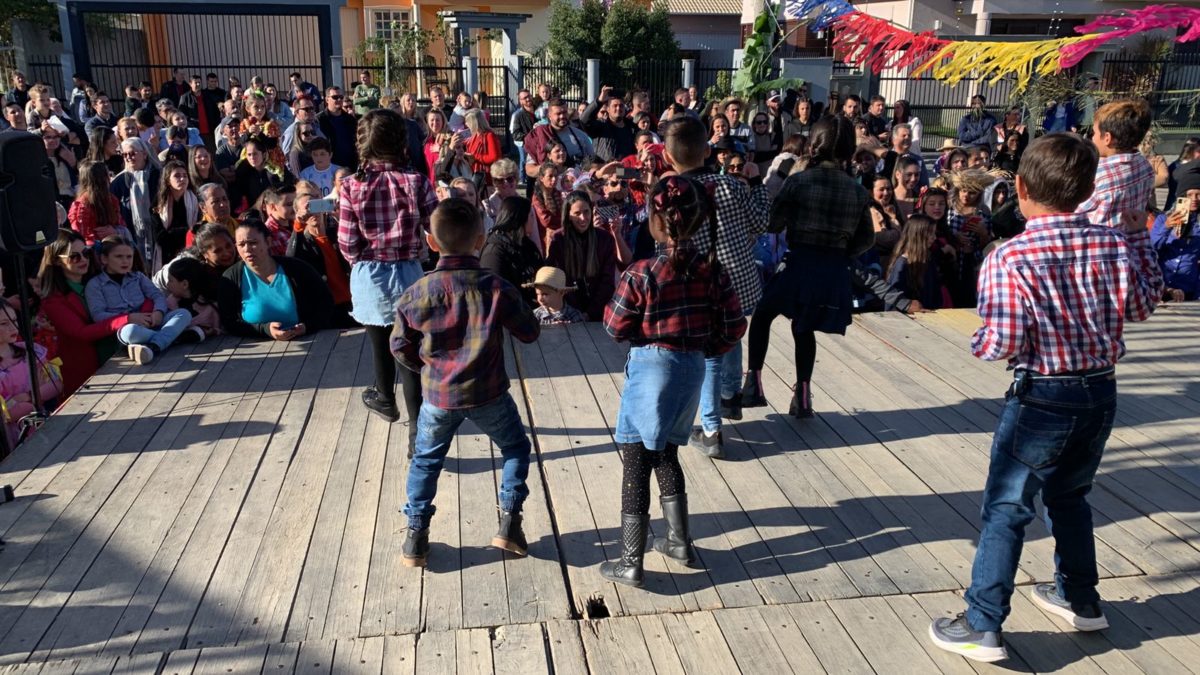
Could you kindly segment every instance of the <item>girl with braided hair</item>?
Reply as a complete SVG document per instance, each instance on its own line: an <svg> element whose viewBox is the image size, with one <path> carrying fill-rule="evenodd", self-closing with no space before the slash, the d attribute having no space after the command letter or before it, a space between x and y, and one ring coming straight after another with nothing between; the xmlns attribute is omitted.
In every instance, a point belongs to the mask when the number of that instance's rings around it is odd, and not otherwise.
<svg viewBox="0 0 1200 675"><path fill-rule="evenodd" d="M656 256L633 263L623 274L603 317L606 329L615 340L631 342L615 437L624 466L622 484L622 557L618 560L601 564L600 573L608 580L634 586L641 586L652 471L658 480L663 511L667 524L666 536L655 540L653 549L688 566L695 561L688 530L684 477L678 459L678 446L688 440L691 424L698 409L706 357L719 356L731 350L746 332L747 322L729 277L722 271L714 253L701 256L691 240L705 226L715 241L716 220L715 206L704 185L689 177L671 176L656 183L648 195L650 232L657 244Z"/></svg>

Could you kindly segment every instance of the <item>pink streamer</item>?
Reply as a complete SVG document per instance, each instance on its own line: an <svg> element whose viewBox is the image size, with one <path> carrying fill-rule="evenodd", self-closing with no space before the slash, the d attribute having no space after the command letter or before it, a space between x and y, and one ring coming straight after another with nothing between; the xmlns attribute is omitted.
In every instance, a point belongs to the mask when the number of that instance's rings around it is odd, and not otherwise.
<svg viewBox="0 0 1200 675"><path fill-rule="evenodd" d="M1151 5L1141 9L1127 11L1122 15L1108 15L1076 28L1076 32L1084 35L1091 34L1090 38L1061 48L1060 66L1065 69L1076 65L1102 45L1115 39L1133 36L1146 31L1184 27L1189 29L1176 39L1179 43L1200 39L1200 9L1182 7L1171 5ZM1102 29L1113 29L1103 33L1096 33Z"/></svg>

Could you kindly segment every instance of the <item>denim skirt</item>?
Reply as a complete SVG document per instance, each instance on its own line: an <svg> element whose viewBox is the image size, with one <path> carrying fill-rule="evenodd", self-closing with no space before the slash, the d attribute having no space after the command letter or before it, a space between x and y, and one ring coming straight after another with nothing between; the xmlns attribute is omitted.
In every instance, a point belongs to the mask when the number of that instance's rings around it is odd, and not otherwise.
<svg viewBox="0 0 1200 675"><path fill-rule="evenodd" d="M686 445L697 410L705 371L703 352L678 352L654 346L631 347L625 367L625 383L617 419L615 438L618 443L641 443L649 450L662 451L667 444Z"/></svg>
<svg viewBox="0 0 1200 675"><path fill-rule="evenodd" d="M410 286L423 276L423 270L417 260L394 262L361 261L354 264L350 276L350 286L352 305L351 316L360 324L366 326L390 326L394 324L396 304L401 294Z"/></svg>

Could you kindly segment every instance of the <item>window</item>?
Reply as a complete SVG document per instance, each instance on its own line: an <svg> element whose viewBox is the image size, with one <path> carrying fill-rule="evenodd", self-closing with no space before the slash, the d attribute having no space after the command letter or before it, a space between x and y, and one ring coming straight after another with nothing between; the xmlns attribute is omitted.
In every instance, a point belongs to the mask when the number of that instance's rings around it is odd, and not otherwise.
<svg viewBox="0 0 1200 675"><path fill-rule="evenodd" d="M400 31L409 25L409 12L397 10L371 10L371 33L373 37L385 40L392 40L398 37Z"/></svg>

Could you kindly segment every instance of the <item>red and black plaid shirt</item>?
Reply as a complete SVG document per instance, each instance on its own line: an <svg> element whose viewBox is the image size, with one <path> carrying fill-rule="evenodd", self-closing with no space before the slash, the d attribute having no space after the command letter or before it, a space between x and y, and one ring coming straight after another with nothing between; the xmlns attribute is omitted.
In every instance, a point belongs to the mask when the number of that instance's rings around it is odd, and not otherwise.
<svg viewBox="0 0 1200 675"><path fill-rule="evenodd" d="M728 276L722 271L714 285L709 265L692 246L687 246L679 252L685 263L679 272L672 263L675 248L660 247L656 256L633 263L622 275L612 299L606 308L604 321L607 332L618 341L629 341L636 346L652 345L675 351L702 351L711 356L723 354L732 349L745 333L747 325L740 303Z"/></svg>
<svg viewBox="0 0 1200 675"><path fill-rule="evenodd" d="M366 169L364 178L360 180L357 175L345 177L339 189L339 204L338 243L343 256L352 264L359 261L396 262L416 259L420 252L425 232L428 228L430 215L438 202L433 188L424 176L386 163L373 163Z"/></svg>
<svg viewBox="0 0 1200 675"><path fill-rule="evenodd" d="M391 350L403 366L421 373L424 401L441 409L457 409L477 407L495 400L509 389L503 353L504 328L508 329L515 338L527 343L535 341L540 332L539 323L514 286L480 266L479 259L473 256L442 256L435 270L408 288L398 300L397 319L391 336Z"/></svg>

